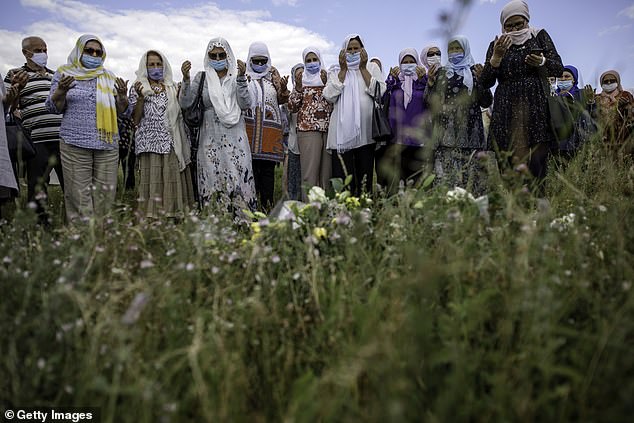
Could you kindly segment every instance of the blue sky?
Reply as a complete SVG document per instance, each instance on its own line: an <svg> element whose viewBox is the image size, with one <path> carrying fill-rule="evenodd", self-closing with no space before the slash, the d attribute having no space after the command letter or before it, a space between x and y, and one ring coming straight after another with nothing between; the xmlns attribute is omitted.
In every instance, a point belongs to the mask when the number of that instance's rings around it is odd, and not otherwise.
<svg viewBox="0 0 634 423"><path fill-rule="evenodd" d="M284 73L301 58L302 49L311 44L319 46L328 65L334 62L342 40L347 33L356 32L362 34L370 55L380 57L386 66L396 65L399 51L409 46L419 50L431 41L443 41L439 16L443 12L457 9L452 0L406 0L387 2L315 0L242 0L206 2L202 1L100 0L11 0L3 5L3 12L0 18L0 71L4 74L6 70L23 62L19 44L22 37L33 34L43 36L49 44L50 66L55 67L64 61L78 35L85 32L93 32L101 37L109 54L107 66L127 79L132 78L142 52L151 48L161 49L170 57L174 68L178 68L183 59L192 60L195 69L200 69L205 46L212 36L221 35L228 39L237 55L244 60L249 42L258 40L268 42L273 62ZM548 29L565 63L579 66L584 82L596 85L600 72L613 68L620 72L626 87L634 87L634 0L529 0L532 27ZM482 62L489 42L500 32L499 13L506 0L474 0L458 31L469 37L476 62Z"/></svg>

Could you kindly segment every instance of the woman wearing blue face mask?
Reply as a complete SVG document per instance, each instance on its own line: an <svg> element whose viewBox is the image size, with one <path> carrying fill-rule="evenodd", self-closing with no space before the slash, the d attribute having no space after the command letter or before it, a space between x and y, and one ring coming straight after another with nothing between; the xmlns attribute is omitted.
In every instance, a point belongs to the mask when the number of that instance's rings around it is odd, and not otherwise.
<svg viewBox="0 0 634 423"><path fill-rule="evenodd" d="M591 117L593 110L593 97L591 93L588 97L588 92L593 93L592 87L586 86L583 91L578 87L579 79L579 73L576 67L570 65L564 66L564 72L556 81L557 88L555 94L563 99L568 106L573 118L573 130L569 137L559 141L558 146L552 150L559 155L559 163L564 164L569 159L573 157L575 153L596 131L596 126Z"/></svg>
<svg viewBox="0 0 634 423"><path fill-rule="evenodd" d="M160 52L153 50L147 52L142 56L136 74L137 78L130 92L130 107L136 127L135 146L140 171L138 204L142 214L147 217L156 218L163 216L174 217L182 217L193 204L193 188L188 166L190 162L190 148L178 99L178 85L174 82L172 69L166 57Z"/></svg>
<svg viewBox="0 0 634 423"><path fill-rule="evenodd" d="M206 205L212 201L219 201L226 205L228 209L237 215L244 209L255 210L256 202L253 171L243 112L251 107L251 99L247 83L245 63L236 59L230 45L224 38L218 37L209 41L204 58L204 72L200 72L190 81L191 62L187 61L182 64L183 82L180 94L180 105L186 109L192 106L200 91L204 108L203 122L200 129L197 157L198 186L201 202Z"/></svg>
<svg viewBox="0 0 634 423"><path fill-rule="evenodd" d="M250 45L247 63L247 75L249 79L249 89L252 99L252 106L245 116L245 121L251 149L256 191L260 201L260 208L268 209L274 205L275 170L276 165L282 162L284 158L283 131L280 105L285 104L290 94L287 87L288 77L281 77L278 71L272 65L268 48L264 43L256 42Z"/></svg>
<svg viewBox="0 0 634 423"><path fill-rule="evenodd" d="M425 96L426 103L430 109L433 122L433 130L432 135L435 147L434 166L437 182L451 188L457 186L466 189L475 195L480 195L486 192L487 177L486 170L476 157L478 152L490 150L484 135L481 107L489 107L492 102L492 95L489 89L483 87L479 80L479 76L482 70L482 65L476 65L471 53L468 39L463 36L455 36L449 39L448 50L448 63L446 67L439 70L434 66L430 71Z"/></svg>
<svg viewBox="0 0 634 423"><path fill-rule="evenodd" d="M419 64L417 51L411 47L400 52L399 57L399 66L390 69L390 74L387 79L387 92L390 97L389 110L389 118L394 138L386 145L376 150L376 163L377 179L380 185L388 187L391 192L398 187L399 181L405 181L411 178L418 178L422 172L423 162L423 153L422 148L424 141L423 133L425 105L423 95L427 81L426 70Z"/></svg>
<svg viewBox="0 0 634 423"><path fill-rule="evenodd" d="M326 189L330 179L332 159L327 149L327 138L332 106L323 96L324 87L327 80L327 74L323 67L320 51L313 47L308 47L303 51L304 70L298 72L294 85L294 89L289 98L289 109L293 112L297 112L297 137L300 153L302 180L302 200L307 201L306 193L311 187L316 186Z"/></svg>
<svg viewBox="0 0 634 423"><path fill-rule="evenodd" d="M117 77L103 66L106 56L105 48L99 38L93 35L82 35L68 57L68 64L59 67L52 80L50 95L45 104L51 112L63 114L60 130L60 148L65 186L64 195L67 215L70 221L82 216L88 217L95 213L102 214L109 211L114 201L116 192L118 163L118 136L117 114L123 114L128 107L127 82Z"/></svg>
<svg viewBox="0 0 634 423"><path fill-rule="evenodd" d="M327 83L323 93L325 99L334 105L328 132L327 148L332 151L332 177L344 179L348 175L352 175L350 190L355 195L359 195L363 192L372 192L375 144L372 138L372 125L373 97L378 83L378 94L382 96L385 91L385 83L378 66L368 61L368 55L359 34L351 34L344 41L339 56L339 65L329 74Z"/></svg>

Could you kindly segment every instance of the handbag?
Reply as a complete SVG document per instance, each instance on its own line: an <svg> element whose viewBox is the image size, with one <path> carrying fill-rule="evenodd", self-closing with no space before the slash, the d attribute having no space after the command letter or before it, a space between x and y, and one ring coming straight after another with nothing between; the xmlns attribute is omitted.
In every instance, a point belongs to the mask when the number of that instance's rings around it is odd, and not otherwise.
<svg viewBox="0 0 634 423"><path fill-rule="evenodd" d="M380 94L380 87L378 81L375 86L373 100L372 123L372 139L377 142L386 142L393 139L393 134L389 119L389 100L390 98L387 92L382 96Z"/></svg>
<svg viewBox="0 0 634 423"><path fill-rule="evenodd" d="M16 163L32 159L36 156L35 146L30 136L22 125L20 120L14 116L12 112L10 112L5 114L5 123L7 138L7 145L12 163Z"/></svg>
<svg viewBox="0 0 634 423"><path fill-rule="evenodd" d="M205 79L205 72L203 71L199 85L197 95L192 106L186 109L183 109L183 117L185 124L191 128L197 128L201 126L203 121L204 111L204 106L202 98L202 93L204 85Z"/></svg>

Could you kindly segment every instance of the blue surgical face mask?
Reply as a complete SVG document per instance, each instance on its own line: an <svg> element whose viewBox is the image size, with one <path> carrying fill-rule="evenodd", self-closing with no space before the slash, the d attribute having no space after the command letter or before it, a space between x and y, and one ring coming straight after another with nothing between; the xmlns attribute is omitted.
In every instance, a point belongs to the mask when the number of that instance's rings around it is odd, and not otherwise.
<svg viewBox="0 0 634 423"><path fill-rule="evenodd" d="M359 62L360 62L360 52L355 52L357 53L346 53L346 59L347 63L352 64Z"/></svg>
<svg viewBox="0 0 634 423"><path fill-rule="evenodd" d="M416 63L408 63L406 64L401 64L400 68L401 72L405 75L410 76L414 74L417 66Z"/></svg>
<svg viewBox="0 0 634 423"><path fill-rule="evenodd" d="M102 65L103 61L104 60L100 57L96 57L85 54L82 54L81 59L82 64L87 68L89 69L93 69L97 68Z"/></svg>
<svg viewBox="0 0 634 423"><path fill-rule="evenodd" d="M210 60L210 65L213 69L217 71L221 71L227 69L227 62L226 58L221 60Z"/></svg>
<svg viewBox="0 0 634 423"><path fill-rule="evenodd" d="M458 64L459 63L464 59L465 55L464 53L449 53L448 55L448 59L450 63L454 64Z"/></svg>
<svg viewBox="0 0 634 423"><path fill-rule="evenodd" d="M565 91L567 91L571 89L573 85L573 81L569 80L565 80L567 81L557 81L557 86L560 90Z"/></svg>
<svg viewBox="0 0 634 423"><path fill-rule="evenodd" d="M155 81L159 81L163 80L164 75L164 71L162 67L160 68L148 68L148 74L149 78Z"/></svg>
<svg viewBox="0 0 634 423"><path fill-rule="evenodd" d="M267 66L266 64L262 65L257 65L253 63L251 63L251 66L254 72L258 73L262 73L266 71L267 70Z"/></svg>
<svg viewBox="0 0 634 423"><path fill-rule="evenodd" d="M321 66L320 62L313 62L305 64L305 68L307 72L311 74L315 74L319 72L321 70Z"/></svg>
<svg viewBox="0 0 634 423"><path fill-rule="evenodd" d="M41 52L43 53L33 53L31 60L36 64L41 67L46 67L48 58L47 53Z"/></svg>

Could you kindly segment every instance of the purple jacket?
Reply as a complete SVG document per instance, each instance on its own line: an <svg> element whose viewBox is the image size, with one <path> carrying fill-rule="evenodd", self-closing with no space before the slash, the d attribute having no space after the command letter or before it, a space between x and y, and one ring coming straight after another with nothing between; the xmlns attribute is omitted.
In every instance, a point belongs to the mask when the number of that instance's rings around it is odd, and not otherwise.
<svg viewBox="0 0 634 423"><path fill-rule="evenodd" d="M390 75L386 81L387 85L387 92L390 96L389 109L389 118L394 136L391 142L392 143L414 146L420 146L424 144L424 131L426 126L424 123L427 117L424 113L426 109L423 97L427 81L427 74L422 79L414 80L412 90L412 98L406 110L404 106L404 92L401 87L401 80Z"/></svg>

